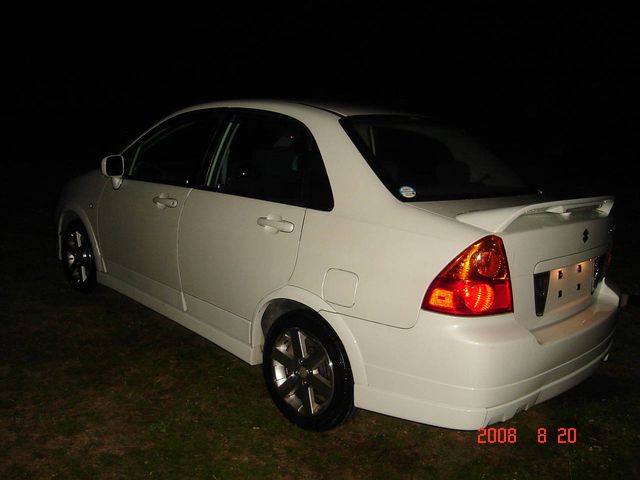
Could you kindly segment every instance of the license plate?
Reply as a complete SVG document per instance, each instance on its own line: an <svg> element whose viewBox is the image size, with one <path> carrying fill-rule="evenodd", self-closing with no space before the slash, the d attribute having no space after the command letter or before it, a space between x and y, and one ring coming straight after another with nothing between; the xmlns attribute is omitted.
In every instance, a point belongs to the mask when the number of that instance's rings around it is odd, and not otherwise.
<svg viewBox="0 0 640 480"><path fill-rule="evenodd" d="M546 305L545 311L548 311L591 295L592 289L594 262L592 258L573 265L570 265L556 269L550 271L549 284L547 292Z"/></svg>

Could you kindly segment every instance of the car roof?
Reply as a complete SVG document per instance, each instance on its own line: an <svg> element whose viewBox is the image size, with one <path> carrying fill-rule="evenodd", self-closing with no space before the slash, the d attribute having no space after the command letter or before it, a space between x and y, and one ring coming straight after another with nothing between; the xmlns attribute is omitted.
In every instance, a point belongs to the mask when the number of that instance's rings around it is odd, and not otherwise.
<svg viewBox="0 0 640 480"><path fill-rule="evenodd" d="M335 103L323 101L303 100L275 99L237 99L235 100L224 100L199 104L183 110L187 111L210 108L252 108L269 110L274 109L280 110L289 107L308 109L311 111L316 111L320 110L339 117L358 115L387 114L408 114L408 112L372 106L361 105L342 103Z"/></svg>

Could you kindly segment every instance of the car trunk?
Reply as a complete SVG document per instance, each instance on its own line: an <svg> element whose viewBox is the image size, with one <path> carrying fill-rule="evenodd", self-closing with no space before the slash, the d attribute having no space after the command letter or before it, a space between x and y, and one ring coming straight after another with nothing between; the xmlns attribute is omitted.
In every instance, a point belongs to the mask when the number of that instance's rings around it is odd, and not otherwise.
<svg viewBox="0 0 640 480"><path fill-rule="evenodd" d="M415 207L455 219L460 222L474 226L488 233L494 233L502 237L505 246L511 277L515 319L528 330L534 330L562 320L590 306L595 300L599 283L602 279L608 253L611 247L614 220L609 216L613 203L613 197L593 197L576 199L543 201L541 196L521 196L518 197L410 203Z"/></svg>

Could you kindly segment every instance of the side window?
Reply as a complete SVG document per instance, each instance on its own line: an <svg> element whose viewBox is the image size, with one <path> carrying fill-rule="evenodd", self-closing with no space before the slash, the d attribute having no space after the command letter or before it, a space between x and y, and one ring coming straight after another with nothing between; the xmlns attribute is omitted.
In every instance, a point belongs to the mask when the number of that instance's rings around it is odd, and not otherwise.
<svg viewBox="0 0 640 480"><path fill-rule="evenodd" d="M311 134L303 124L291 118L275 114L246 114L235 115L229 125L214 168L207 177L207 187L221 192L328 211L333 208L333 197L324 165L317 146Z"/></svg>
<svg viewBox="0 0 640 480"><path fill-rule="evenodd" d="M221 114L209 112L194 112L171 119L155 128L128 151L125 155L128 161L127 178L149 182L188 186L192 183L200 168L211 143L216 130L220 123Z"/></svg>

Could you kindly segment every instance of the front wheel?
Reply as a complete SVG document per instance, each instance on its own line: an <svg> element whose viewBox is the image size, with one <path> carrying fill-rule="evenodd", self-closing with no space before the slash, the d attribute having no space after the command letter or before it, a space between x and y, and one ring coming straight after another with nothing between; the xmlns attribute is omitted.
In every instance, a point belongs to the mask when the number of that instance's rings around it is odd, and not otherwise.
<svg viewBox="0 0 640 480"><path fill-rule="evenodd" d="M346 354L341 342L331 327L314 313L305 311L294 311L284 315L273 324L265 339L263 365L263 373L268 390L276 405L286 418L300 427L309 430L327 430L337 426L347 420L354 412L353 397L353 378Z"/></svg>
<svg viewBox="0 0 640 480"><path fill-rule="evenodd" d="M87 292L93 289L96 284L96 267L89 237L83 224L79 221L72 221L65 229L62 236L62 260L65 273L72 287L78 291Z"/></svg>

